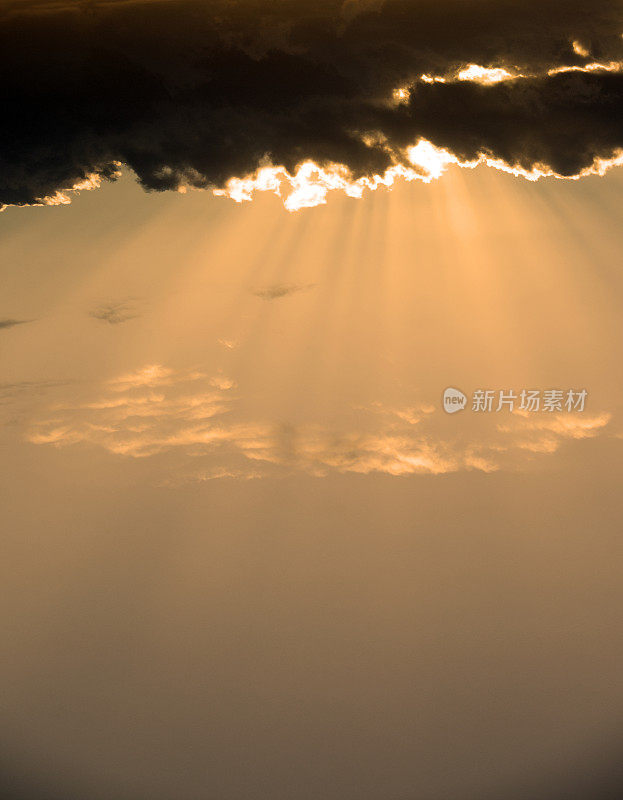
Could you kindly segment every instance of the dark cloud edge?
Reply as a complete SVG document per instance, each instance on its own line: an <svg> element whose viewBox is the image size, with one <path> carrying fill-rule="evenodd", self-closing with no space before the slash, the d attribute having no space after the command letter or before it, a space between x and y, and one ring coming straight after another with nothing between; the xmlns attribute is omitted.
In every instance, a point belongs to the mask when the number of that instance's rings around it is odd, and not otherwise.
<svg viewBox="0 0 623 800"><path fill-rule="evenodd" d="M611 0L589 7L574 0L527 1L520 9L508 0L434 3L396 0L357 6L358 13L344 18L342 2L290 4L277 0L267 12L254 0L238 3L236 16L222 0L215 0L210 10L191 0L145 4L130 3L86 4L81 14L62 5L22 0L28 14L15 13L16 4L4 1L5 19L0 34L0 64L5 75L5 124L0 132L0 202L3 206L64 202L63 193L117 178L121 167L131 170L145 190L162 191L184 187L219 190L233 177L244 178L268 163L292 174L308 159L323 167L343 165L354 180L372 178L397 165L411 169L404 150L422 138L452 153L460 163L487 158L519 174L539 173L576 178L615 158L623 147L623 3ZM470 63L519 71L522 76L488 85L472 81L426 81L423 74L446 77ZM403 86L407 96L398 104L391 92ZM576 36L586 50L583 56L572 46Z"/></svg>

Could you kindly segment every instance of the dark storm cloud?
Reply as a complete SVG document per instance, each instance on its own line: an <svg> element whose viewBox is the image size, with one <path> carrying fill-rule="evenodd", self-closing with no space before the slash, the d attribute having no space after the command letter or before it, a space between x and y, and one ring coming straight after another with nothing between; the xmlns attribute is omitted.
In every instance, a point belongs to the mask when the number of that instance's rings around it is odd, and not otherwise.
<svg viewBox="0 0 623 800"><path fill-rule="evenodd" d="M473 0L345 0L263 0L141 0L0 0L0 64L2 71L3 122L0 132L0 204L29 204L78 183L93 173L112 178L120 164L130 166L146 189L165 190L181 184L214 188L267 162L293 170L303 159L347 164L355 176L381 173L400 155L400 149L423 136L467 159L482 153L528 168L539 163L565 175L574 174L623 145L623 74L602 72L547 75L550 68L623 59L623 3L619 0L591 3L574 0ZM529 77L489 87L466 82L425 84L421 74L446 75L469 63L511 67ZM394 88L413 85L409 102L391 102ZM572 42L579 41L589 54L577 55Z"/></svg>

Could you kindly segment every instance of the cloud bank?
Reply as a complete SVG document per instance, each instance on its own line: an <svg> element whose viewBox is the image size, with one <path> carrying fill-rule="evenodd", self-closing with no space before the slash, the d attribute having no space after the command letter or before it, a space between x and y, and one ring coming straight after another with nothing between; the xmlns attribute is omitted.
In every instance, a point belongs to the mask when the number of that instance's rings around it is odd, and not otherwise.
<svg viewBox="0 0 623 800"><path fill-rule="evenodd" d="M0 60L3 76L3 125L0 131L0 205L66 201L66 190L94 187L127 166L146 189L163 190L187 187L227 190L231 179L254 175L259 167L280 167L290 178L311 161L322 171L307 180L371 186L393 174L431 176L431 165L410 159L408 149L423 138L460 161L485 160L528 175L553 174L569 177L600 169L623 149L623 3L619 0L588 3L575 0L474 0L387 0L383 2L328 0L237 0L95 0L77 4L66 0L0 0Z"/></svg>
<svg viewBox="0 0 623 800"><path fill-rule="evenodd" d="M421 403L399 408L378 403L368 408L358 408L350 426L330 426L317 420L296 424L264 418L250 418L241 412L237 383L223 374L212 375L198 370L179 371L154 363L110 380L76 404L56 403L45 409L35 409L24 435L32 444L62 447L79 445L100 448L118 457L147 458L167 454L175 458L175 480L205 480L227 477L250 479L297 473L324 477L331 474L440 475L466 471L495 472L501 470L513 471L527 469L535 460L558 452L565 444L610 434L611 413L531 415L519 412L496 418L486 428L468 427L453 432L444 427L445 417L433 406Z"/></svg>

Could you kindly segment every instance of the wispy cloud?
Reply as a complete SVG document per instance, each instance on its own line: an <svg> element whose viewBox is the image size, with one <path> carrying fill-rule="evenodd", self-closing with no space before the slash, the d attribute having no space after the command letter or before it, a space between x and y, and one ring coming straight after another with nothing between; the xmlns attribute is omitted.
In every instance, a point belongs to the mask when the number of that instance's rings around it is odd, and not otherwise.
<svg viewBox="0 0 623 800"><path fill-rule="evenodd" d="M219 345L220 345L227 350L234 350L239 346L239 342L235 339L231 339L219 338L217 341Z"/></svg>
<svg viewBox="0 0 623 800"><path fill-rule="evenodd" d="M118 302L114 302L101 305L91 311L90 316L95 319L105 322L111 325L118 325L139 317L140 313L134 301L122 301Z"/></svg>
<svg viewBox="0 0 623 800"><path fill-rule="evenodd" d="M315 284L276 284L264 288L258 289L253 292L254 295L265 300L274 300L286 297L293 294L310 290L315 287Z"/></svg>
<svg viewBox="0 0 623 800"><path fill-rule="evenodd" d="M25 381L0 383L0 426L7 425L11 426L28 424L28 420L31 419L37 408L49 406L52 396L62 397L69 386L75 386L76 382L64 380L42 380L40 381Z"/></svg>
<svg viewBox="0 0 623 800"><path fill-rule="evenodd" d="M26 324L34 320L23 320L8 318L0 319L0 329L6 329L21 325Z"/></svg>
<svg viewBox="0 0 623 800"><path fill-rule="evenodd" d="M508 415L503 424L496 415L487 420L463 417L464 425L448 427L446 417L425 401L400 407L379 403L353 410L348 425L331 425L311 420L294 426L263 418L248 418L242 409L235 381L222 373L211 374L198 370L176 370L154 363L109 380L84 402L51 406L28 426L27 437L30 442L60 447L81 444L100 447L116 455L143 458L163 453L177 453L184 461L180 473L199 480L223 477L256 477L295 472L324 476L334 473L382 473L393 476L438 475L464 471L492 472L527 468L535 459L558 452L565 443L604 435L611 421L611 414Z"/></svg>
<svg viewBox="0 0 623 800"><path fill-rule="evenodd" d="M130 389L146 387L164 386L169 385L179 380L178 376L174 370L165 367L159 364L150 364L139 369L134 372L123 374L109 381L109 385L116 391L125 391ZM197 373L197 377L206 377L201 373Z"/></svg>
<svg viewBox="0 0 623 800"><path fill-rule="evenodd" d="M586 439L596 437L610 422L613 416L609 413L603 413L595 415L573 414L558 414L536 417L520 411L513 414L509 423L498 425L498 430L503 434L511 435L518 449L524 450L534 453L555 453L564 441Z"/></svg>
<svg viewBox="0 0 623 800"><path fill-rule="evenodd" d="M14 397L27 394L30 395L43 393L50 389L68 386L71 382L64 380L47 380L43 381L24 381L12 383L0 383L0 398L7 397Z"/></svg>
<svg viewBox="0 0 623 800"><path fill-rule="evenodd" d="M221 442L238 442L243 449L246 441L257 438L257 430L244 425L225 425L217 420L231 409L229 394L235 383L220 373L215 376L192 370L176 371L156 363L119 376L107 382L98 396L79 404L59 405L50 408L47 418L33 425L28 437L32 443L62 446L84 443L102 447L112 453L137 457L143 457L182 447L192 454Z"/></svg>

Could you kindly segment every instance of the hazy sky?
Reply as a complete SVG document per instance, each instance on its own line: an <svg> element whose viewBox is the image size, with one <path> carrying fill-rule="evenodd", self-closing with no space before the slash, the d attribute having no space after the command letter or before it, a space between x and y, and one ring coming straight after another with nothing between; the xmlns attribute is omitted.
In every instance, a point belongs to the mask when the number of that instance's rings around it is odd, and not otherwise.
<svg viewBox="0 0 623 800"><path fill-rule="evenodd" d="M380 190L359 200L333 195L327 205L290 214L272 195L241 205L203 193L146 195L129 179L81 195L69 206L7 210L1 215L2 319L23 322L0 329L2 383L3 685L5 767L16 797L193 798L549 798L605 796L617 761L623 703L620 562L621 372L620 171L576 182L549 180L534 184L492 170L451 168L439 181ZM446 389L584 387L590 392L583 414L443 414L440 394Z"/></svg>
<svg viewBox="0 0 623 800"><path fill-rule="evenodd" d="M590 800L620 799L623 707L622 461L623 445L623 229L620 214L623 180L623 4L618 0L313 0L0 0L0 69L3 77L0 151L0 453L2 762L3 798L38 800ZM446 388L467 404L458 414L443 410ZM541 393L539 409L520 408L522 390ZM492 411L472 410L484 391L496 393ZM514 407L496 409L499 392L514 393ZM549 392L560 392L559 407L544 404Z"/></svg>

